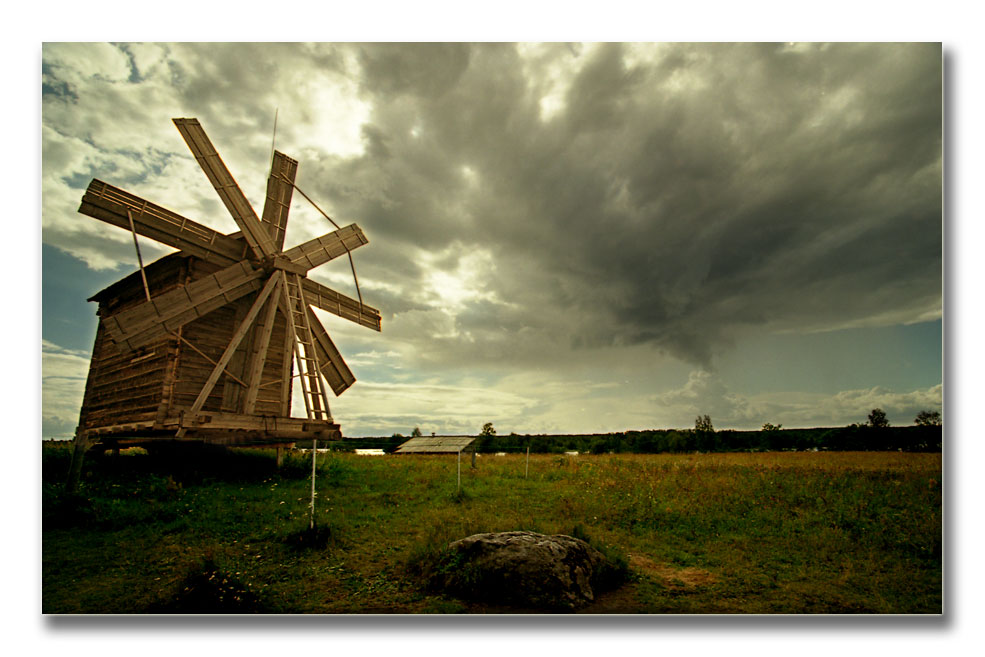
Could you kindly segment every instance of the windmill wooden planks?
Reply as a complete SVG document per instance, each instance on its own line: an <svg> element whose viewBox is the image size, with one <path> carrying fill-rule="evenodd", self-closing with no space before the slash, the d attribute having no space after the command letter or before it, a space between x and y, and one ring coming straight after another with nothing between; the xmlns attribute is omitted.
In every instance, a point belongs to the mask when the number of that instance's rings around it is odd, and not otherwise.
<svg viewBox="0 0 985 657"><path fill-rule="evenodd" d="M293 263L301 265L307 269L311 269L347 253L369 242L357 224L351 224L340 229L311 240L284 252L283 256Z"/></svg>
<svg viewBox="0 0 985 657"><path fill-rule="evenodd" d="M381 318L378 310L335 291L310 279L303 279L302 284L306 301L312 305L343 318L377 331L381 331Z"/></svg>
<svg viewBox="0 0 985 657"><path fill-rule="evenodd" d="M248 263L240 262L181 288L154 297L150 301L106 319L107 332L112 340L124 349L131 350L161 337L187 323L262 287L263 270L254 270Z"/></svg>
<svg viewBox="0 0 985 657"><path fill-rule="evenodd" d="M226 266L237 263L244 258L244 247L243 243L122 190L94 178L83 197L79 212L113 225L130 230L127 209L131 211L137 233L205 260Z"/></svg>
<svg viewBox="0 0 985 657"><path fill-rule="evenodd" d="M355 378L322 325L312 310L308 307L307 311L320 371L324 375L335 395L338 396L355 382Z"/></svg>
<svg viewBox="0 0 985 657"><path fill-rule="evenodd" d="M261 221L267 230L277 251L282 250L285 238L288 215L294 188L293 183L297 173L298 165L297 161L276 150L271 165L271 171L268 179L266 196Z"/></svg>

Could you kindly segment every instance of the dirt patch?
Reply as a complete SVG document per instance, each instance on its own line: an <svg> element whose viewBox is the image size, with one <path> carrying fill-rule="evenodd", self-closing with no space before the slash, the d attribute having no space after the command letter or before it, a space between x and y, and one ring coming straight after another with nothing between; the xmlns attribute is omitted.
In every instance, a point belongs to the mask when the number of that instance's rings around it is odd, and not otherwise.
<svg viewBox="0 0 985 657"><path fill-rule="evenodd" d="M669 588L688 589L694 589L714 583L717 579L712 573L698 568L676 568L668 564L659 564L643 555L632 554L628 556L630 567L640 573L656 578Z"/></svg>
<svg viewBox="0 0 985 657"><path fill-rule="evenodd" d="M635 583L627 583L614 590L596 594L594 601L581 609L576 613L587 614L633 614L640 613L640 607Z"/></svg>

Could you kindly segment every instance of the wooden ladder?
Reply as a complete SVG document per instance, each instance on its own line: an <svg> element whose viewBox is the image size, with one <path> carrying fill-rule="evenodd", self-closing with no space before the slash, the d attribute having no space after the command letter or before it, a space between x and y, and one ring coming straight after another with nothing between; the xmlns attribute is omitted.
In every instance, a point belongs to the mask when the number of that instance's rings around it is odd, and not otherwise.
<svg viewBox="0 0 985 657"><path fill-rule="evenodd" d="M289 308L288 317L289 329L296 338L294 342L295 357L297 361L306 411L309 419L331 421L329 406L316 356L314 342L307 316L307 304L304 298L300 275L284 272L287 281L286 290Z"/></svg>

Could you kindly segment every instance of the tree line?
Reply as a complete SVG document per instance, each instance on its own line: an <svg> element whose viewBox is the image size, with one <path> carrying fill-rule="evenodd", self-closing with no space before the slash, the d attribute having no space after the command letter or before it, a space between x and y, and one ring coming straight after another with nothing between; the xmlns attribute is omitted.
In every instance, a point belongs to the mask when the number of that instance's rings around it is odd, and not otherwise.
<svg viewBox="0 0 985 657"><path fill-rule="evenodd" d="M872 427L865 424L846 427L832 428L785 429L700 431L692 429L645 430L583 435L536 435L480 436L475 443L479 452L522 452L529 446L531 453L562 453L566 451L595 454L616 453L679 453L702 452L769 451L907 451L940 452L942 442L941 426Z"/></svg>
<svg viewBox="0 0 985 657"><path fill-rule="evenodd" d="M940 412L920 411L911 426L891 426L884 411L877 407L871 411L866 422L831 428L783 429L781 424L764 423L761 430L715 430L710 415L698 415L693 429L664 429L636 430L598 434L520 434L498 435L492 423L484 423L473 446L480 453L512 452L551 453L577 452L595 454L618 453L677 453L755 451L904 451L941 452L943 432ZM392 451L409 438L397 433L388 438L347 439L330 443L331 448L346 450L370 446ZM423 436L420 427L414 427L409 437Z"/></svg>

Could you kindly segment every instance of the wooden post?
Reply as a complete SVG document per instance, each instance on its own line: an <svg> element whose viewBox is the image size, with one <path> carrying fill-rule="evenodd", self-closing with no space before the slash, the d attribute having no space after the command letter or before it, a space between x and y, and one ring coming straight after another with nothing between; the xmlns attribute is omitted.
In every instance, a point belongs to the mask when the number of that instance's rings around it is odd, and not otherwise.
<svg viewBox="0 0 985 657"><path fill-rule="evenodd" d="M273 330L278 302L277 291L275 290L268 302L267 308L255 330L250 348L251 352L247 369L246 379L249 383L241 408L244 414L248 415L254 413L262 373L265 363L270 340ZM277 285L282 285L282 280ZM283 279L283 274L279 277Z"/></svg>
<svg viewBox="0 0 985 657"><path fill-rule="evenodd" d="M283 447L280 445L276 445L276 467L279 471L283 464Z"/></svg>
<svg viewBox="0 0 985 657"><path fill-rule="evenodd" d="M471 448L471 467L472 469L476 469L476 449L474 445Z"/></svg>
<svg viewBox="0 0 985 657"><path fill-rule="evenodd" d="M529 457L530 449L529 444L526 449L525 473L525 478L529 477L528 476L529 470Z"/></svg>
<svg viewBox="0 0 985 657"><path fill-rule="evenodd" d="M458 490L460 493L461 487L461 450L458 450L457 455L457 482Z"/></svg>
<svg viewBox="0 0 985 657"><path fill-rule="evenodd" d="M280 285L281 277L275 274L270 277L240 325L236 330L222 355L206 381L201 391L188 412L193 422L195 417L202 408L216 383L225 370L240 343L247 333L268 297ZM181 426L176 433L176 438L182 438L187 431L187 427Z"/></svg>
<svg viewBox="0 0 985 657"><path fill-rule="evenodd" d="M85 453L88 448L88 440L83 429L77 426L75 437L73 443L73 450L69 473L65 488L66 492L71 493L77 492Z"/></svg>
<svg viewBox="0 0 985 657"><path fill-rule="evenodd" d="M315 520L315 496L316 492L315 488L316 468L317 444L317 439L313 439L312 444L312 460L311 493L311 501L310 505L311 509L310 529L314 530Z"/></svg>
<svg viewBox="0 0 985 657"><path fill-rule="evenodd" d="M137 235L131 211L128 207L126 211L130 227L132 233L140 271L147 301L151 302L151 297L140 250Z"/></svg>

